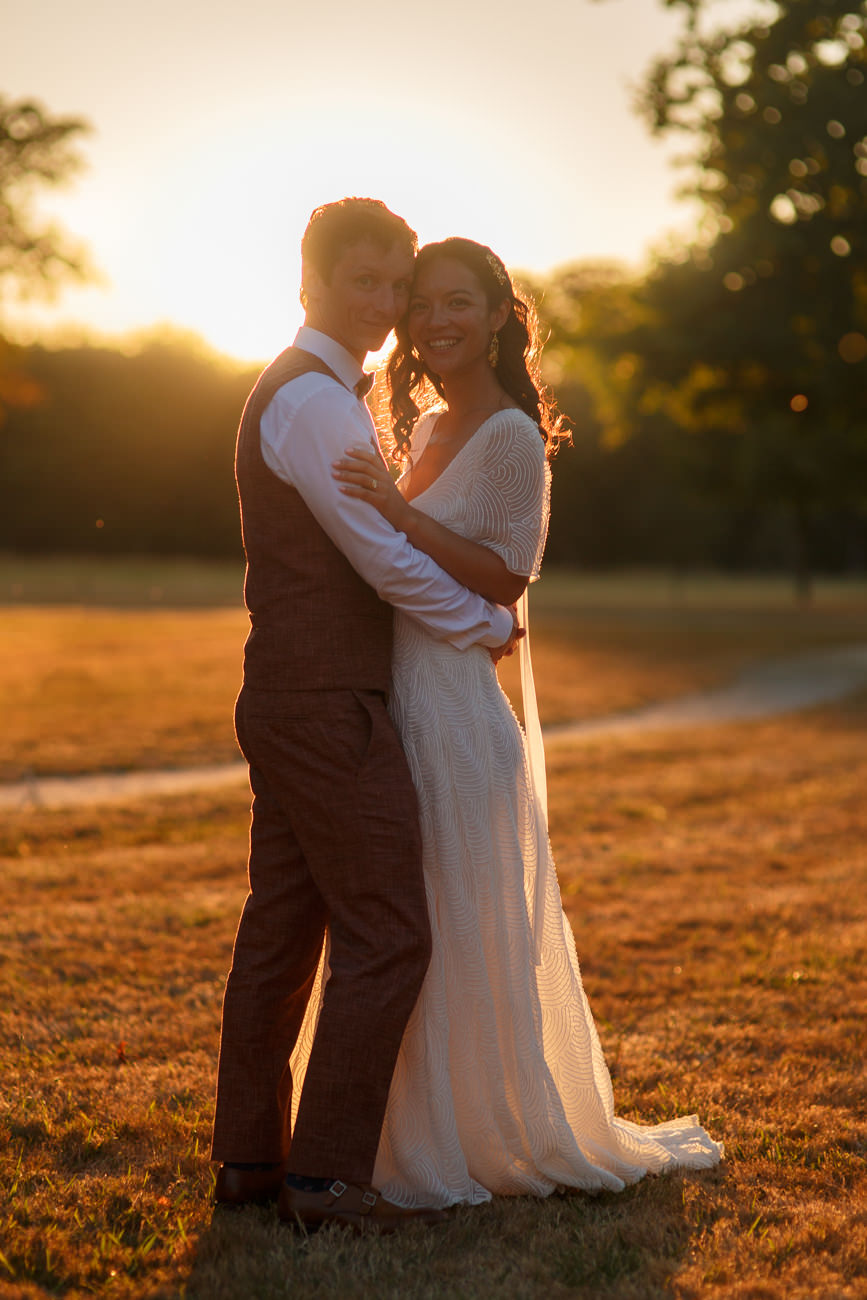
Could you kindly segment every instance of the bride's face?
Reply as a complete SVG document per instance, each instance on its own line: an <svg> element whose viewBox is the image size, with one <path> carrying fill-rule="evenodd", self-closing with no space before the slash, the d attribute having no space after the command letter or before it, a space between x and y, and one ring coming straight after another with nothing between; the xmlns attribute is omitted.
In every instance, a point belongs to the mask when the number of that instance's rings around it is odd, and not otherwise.
<svg viewBox="0 0 867 1300"><path fill-rule="evenodd" d="M508 312L508 304L491 311L480 280L460 260L443 257L432 262L418 273L413 288L408 311L407 324L410 340L427 367L436 374L445 378L473 366L486 365L492 334L503 324Z"/></svg>

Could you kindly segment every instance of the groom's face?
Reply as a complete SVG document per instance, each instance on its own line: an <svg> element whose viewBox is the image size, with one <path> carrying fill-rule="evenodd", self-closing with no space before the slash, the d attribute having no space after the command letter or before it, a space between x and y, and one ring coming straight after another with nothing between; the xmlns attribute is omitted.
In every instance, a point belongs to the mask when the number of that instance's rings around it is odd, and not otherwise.
<svg viewBox="0 0 867 1300"><path fill-rule="evenodd" d="M348 247L338 258L328 281L311 267L305 275L305 289L307 296L306 323L335 339L362 364L367 353L381 348L394 325L407 309L413 269L413 256L404 246L396 244L386 249L368 239Z"/></svg>

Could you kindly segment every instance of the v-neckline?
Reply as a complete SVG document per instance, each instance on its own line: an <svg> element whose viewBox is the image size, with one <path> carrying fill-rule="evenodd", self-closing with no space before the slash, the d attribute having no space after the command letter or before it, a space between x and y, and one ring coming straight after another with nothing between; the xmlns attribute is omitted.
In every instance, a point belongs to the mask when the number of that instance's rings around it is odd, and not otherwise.
<svg viewBox="0 0 867 1300"><path fill-rule="evenodd" d="M501 413L501 410L493 412L480 423L465 442L444 466L436 477L423 489L418 493L404 499L410 504L421 498L435 486L451 468L473 442L483 427L497 415ZM419 457L419 464L423 458L426 449L439 421L442 412L437 412L433 418L432 427L426 438ZM502 409L509 410L518 408L507 407Z"/></svg>

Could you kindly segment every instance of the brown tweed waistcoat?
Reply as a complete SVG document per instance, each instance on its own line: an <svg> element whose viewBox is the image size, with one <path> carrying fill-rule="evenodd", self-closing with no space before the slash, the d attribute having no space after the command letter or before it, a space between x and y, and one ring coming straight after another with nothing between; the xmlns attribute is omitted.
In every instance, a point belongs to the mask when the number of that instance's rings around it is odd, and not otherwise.
<svg viewBox="0 0 867 1300"><path fill-rule="evenodd" d="M393 611L356 572L313 517L298 491L274 474L263 460L260 444L260 420L275 393L284 383L313 370L340 382L322 360L300 349L289 347L263 371L247 401L239 429L236 453L236 473L247 567L244 592L251 623L244 656L244 681L248 686L263 690L390 689Z"/></svg>

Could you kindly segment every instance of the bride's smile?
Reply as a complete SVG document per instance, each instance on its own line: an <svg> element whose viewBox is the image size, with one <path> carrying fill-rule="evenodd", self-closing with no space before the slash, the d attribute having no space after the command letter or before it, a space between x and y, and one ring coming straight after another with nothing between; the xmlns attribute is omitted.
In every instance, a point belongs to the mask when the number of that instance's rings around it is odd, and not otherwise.
<svg viewBox="0 0 867 1300"><path fill-rule="evenodd" d="M429 340L427 346L436 351L444 350L456 345L460 340L456 338L441 339Z"/></svg>

